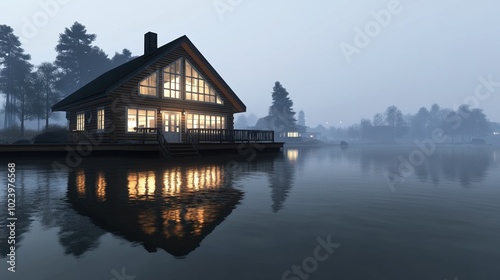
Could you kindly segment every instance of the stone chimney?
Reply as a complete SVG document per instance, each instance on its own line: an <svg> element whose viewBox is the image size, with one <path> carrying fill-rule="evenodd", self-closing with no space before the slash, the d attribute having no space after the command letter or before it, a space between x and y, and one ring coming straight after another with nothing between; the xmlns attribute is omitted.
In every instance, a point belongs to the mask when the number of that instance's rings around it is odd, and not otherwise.
<svg viewBox="0 0 500 280"><path fill-rule="evenodd" d="M144 35L144 54L145 56L149 55L153 53L157 50L157 34L152 32L149 32Z"/></svg>

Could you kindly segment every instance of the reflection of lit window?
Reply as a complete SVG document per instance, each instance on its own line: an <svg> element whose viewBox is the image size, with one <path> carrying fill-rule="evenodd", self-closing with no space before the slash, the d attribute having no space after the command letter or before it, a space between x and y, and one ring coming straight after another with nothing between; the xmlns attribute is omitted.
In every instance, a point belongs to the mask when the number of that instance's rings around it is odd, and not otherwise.
<svg viewBox="0 0 500 280"><path fill-rule="evenodd" d="M105 200L106 196L106 182L105 177L103 172L102 171L98 173L96 183L96 195L99 201L100 200Z"/></svg>
<svg viewBox="0 0 500 280"><path fill-rule="evenodd" d="M500 132L495 132L492 134L496 135L500 135Z"/></svg>
<svg viewBox="0 0 500 280"><path fill-rule="evenodd" d="M154 211L149 209L145 209L138 213L138 220L142 229L142 230L145 234L152 235L156 232L155 215Z"/></svg>
<svg viewBox="0 0 500 280"><path fill-rule="evenodd" d="M207 211L201 206L199 207L188 207L182 210L178 209L165 209L162 214L163 224L163 233L166 238L173 238L171 237L179 238L183 237L186 233L192 236L197 235L201 235L203 227L204 227L207 219Z"/></svg>
<svg viewBox="0 0 500 280"><path fill-rule="evenodd" d="M164 211L162 216L163 220L163 231L164 235L166 238L175 237L182 237L184 234L182 219L181 214L181 210L179 209L167 209L167 207Z"/></svg>
<svg viewBox="0 0 500 280"><path fill-rule="evenodd" d="M76 181L77 191L80 197L85 197L86 192L85 183L85 174L83 170L78 170L76 173Z"/></svg>
<svg viewBox="0 0 500 280"><path fill-rule="evenodd" d="M291 161L296 161L298 157L298 153L299 153L297 149L288 149L287 152L287 159Z"/></svg>
<svg viewBox="0 0 500 280"><path fill-rule="evenodd" d="M223 181L223 177L221 167L217 166L210 166L206 167L202 167L196 168L191 169L186 172L187 180L187 187L189 191L196 191L204 189L215 189L221 187Z"/></svg>
<svg viewBox="0 0 500 280"><path fill-rule="evenodd" d="M182 184L181 179L182 174L180 170L177 168L173 170L166 170L164 174L164 178L163 178L165 189L167 193L172 195L180 193Z"/></svg>
<svg viewBox="0 0 500 280"><path fill-rule="evenodd" d="M128 174L128 183L129 199L152 199L152 195L154 194L155 188L155 175L153 171L146 171L142 172L132 172Z"/></svg>

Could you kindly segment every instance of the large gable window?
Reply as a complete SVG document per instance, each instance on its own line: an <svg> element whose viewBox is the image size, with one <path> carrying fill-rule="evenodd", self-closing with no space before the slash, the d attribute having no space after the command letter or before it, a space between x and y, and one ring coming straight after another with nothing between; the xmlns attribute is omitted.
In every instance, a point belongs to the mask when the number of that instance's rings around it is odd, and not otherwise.
<svg viewBox="0 0 500 280"><path fill-rule="evenodd" d="M166 67L163 71L163 96L171 98L181 98L181 69L182 59L178 59L178 60Z"/></svg>
<svg viewBox="0 0 500 280"><path fill-rule="evenodd" d="M185 64L185 80L186 100L200 101L212 103L223 104L222 98L220 96L214 89L188 61L186 59Z"/></svg>
<svg viewBox="0 0 500 280"><path fill-rule="evenodd" d="M127 132L141 132L137 128L156 128L156 110L138 109L128 109L127 114L128 115Z"/></svg>
<svg viewBox="0 0 500 280"><path fill-rule="evenodd" d="M143 95L156 96L157 96L157 84L158 76L156 72L155 72L150 75L141 81L139 85L139 93Z"/></svg>

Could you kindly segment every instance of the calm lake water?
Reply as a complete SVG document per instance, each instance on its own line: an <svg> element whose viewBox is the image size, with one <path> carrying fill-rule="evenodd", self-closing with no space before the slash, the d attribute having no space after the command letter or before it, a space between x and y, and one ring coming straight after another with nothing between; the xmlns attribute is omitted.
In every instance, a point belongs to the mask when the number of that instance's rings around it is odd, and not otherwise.
<svg viewBox="0 0 500 280"><path fill-rule="evenodd" d="M260 156L256 158L206 157L200 159L169 162L159 158L87 158L75 169L68 171L52 169L53 160L64 163L64 158L48 159L0 159L2 166L0 196L0 279L112 279L116 280L181 279L360 279L477 280L500 279L500 147L441 147L415 166L408 162L417 162L413 146L403 147L327 147L287 149L277 155ZM8 160L16 162L17 194L17 229L16 273L7 272L7 237L6 168Z"/></svg>

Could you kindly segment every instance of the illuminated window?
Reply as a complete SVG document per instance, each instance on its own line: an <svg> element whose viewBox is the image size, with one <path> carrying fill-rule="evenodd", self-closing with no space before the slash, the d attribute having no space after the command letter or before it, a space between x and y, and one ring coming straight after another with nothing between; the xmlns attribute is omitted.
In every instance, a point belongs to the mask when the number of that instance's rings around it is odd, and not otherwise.
<svg viewBox="0 0 500 280"><path fill-rule="evenodd" d="M127 130L129 132L140 132L134 128L156 128L156 110L136 109L128 109L128 113Z"/></svg>
<svg viewBox="0 0 500 280"><path fill-rule="evenodd" d="M187 118L186 123L188 129L195 129L200 128L205 129L225 129L225 125L226 121L224 116L216 115L191 114L187 114Z"/></svg>
<svg viewBox="0 0 500 280"><path fill-rule="evenodd" d="M105 118L105 112L104 108L100 108L98 109L97 110L97 130L104 130Z"/></svg>
<svg viewBox="0 0 500 280"><path fill-rule="evenodd" d="M171 98L181 98L181 65L182 59L178 59L178 60L166 67L163 71L163 96Z"/></svg>
<svg viewBox="0 0 500 280"><path fill-rule="evenodd" d="M185 71L186 73L185 82L186 100L198 101L212 103L223 104L223 100L220 96L214 89L186 59L185 64Z"/></svg>
<svg viewBox="0 0 500 280"><path fill-rule="evenodd" d="M77 113L77 117L76 130L79 131L84 131L85 129L85 113L83 112L79 112L81 113Z"/></svg>
<svg viewBox="0 0 500 280"><path fill-rule="evenodd" d="M139 93L143 95L157 96L157 74L155 71L154 73L142 80L139 85Z"/></svg>
<svg viewBox="0 0 500 280"><path fill-rule="evenodd" d="M297 132L288 132L287 135L287 137L292 138L296 138L300 137L300 134Z"/></svg>

